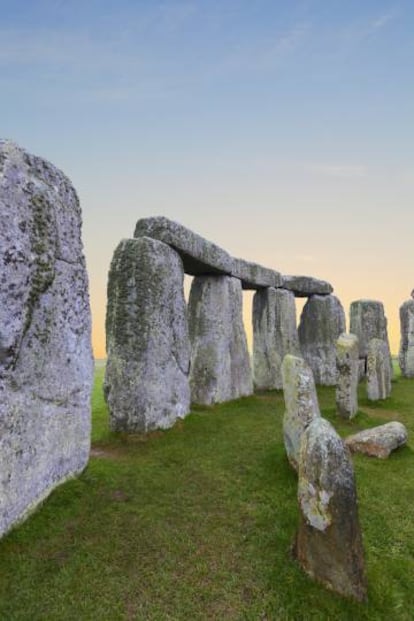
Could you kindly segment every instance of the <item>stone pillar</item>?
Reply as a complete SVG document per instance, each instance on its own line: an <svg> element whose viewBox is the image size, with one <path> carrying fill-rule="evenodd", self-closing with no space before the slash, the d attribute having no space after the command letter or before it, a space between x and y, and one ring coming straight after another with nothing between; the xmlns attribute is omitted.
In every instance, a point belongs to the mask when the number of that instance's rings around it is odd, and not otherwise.
<svg viewBox="0 0 414 621"><path fill-rule="evenodd" d="M283 385L282 376L282 365L283 359L286 354L300 355L300 350L296 324L296 310L294 293L286 290L269 287L258 290L255 294L253 300L253 352L254 382L255 388L262 390L281 389Z"/></svg>
<svg viewBox="0 0 414 621"><path fill-rule="evenodd" d="M192 347L190 380L191 392L191 400L195 403L207 405L235 399L252 394L253 390L252 376L242 316L242 290L240 280L229 276L199 276L194 278L191 289L188 309L189 315L190 338Z"/></svg>
<svg viewBox="0 0 414 621"><path fill-rule="evenodd" d="M399 364L403 377L414 378L414 299L410 299L402 304L400 308L400 319L401 335L399 357Z"/></svg>
<svg viewBox="0 0 414 621"><path fill-rule="evenodd" d="M315 295L309 298L302 311L299 328L299 339L303 357L312 369L316 384L327 385L336 385L337 381L336 356L336 343L340 334L345 331L345 315L341 304L337 297L332 295L323 296Z"/></svg>
<svg viewBox="0 0 414 621"><path fill-rule="evenodd" d="M386 342L381 339L375 338L368 343L367 370L367 396L369 400L378 400L385 399L391 395L391 377L389 361L389 350Z"/></svg>
<svg viewBox="0 0 414 621"><path fill-rule="evenodd" d="M189 378L190 349L186 307L183 290L184 275L182 262L178 254L164 243L144 237L121 241L115 251L109 273L107 315L106 319L107 361L104 388L105 397L109 408L111 429L116 431L141 432L172 426L177 418L183 418L189 411L190 401Z"/></svg>
<svg viewBox="0 0 414 621"><path fill-rule="evenodd" d="M336 347L336 359L338 374L338 381L336 389L336 399L337 413L342 417L348 419L354 417L358 409L358 392L359 372L359 356L358 339L356 335L343 333L339 337Z"/></svg>
<svg viewBox="0 0 414 621"><path fill-rule="evenodd" d="M390 367L391 378L393 373L392 361L387 330L387 320L385 316L383 303L379 301L362 299L352 302L350 308L350 332L354 334L358 337L359 345L359 358L366 362L368 354L368 346L371 339L376 338L383 340L386 344L388 351L388 363Z"/></svg>

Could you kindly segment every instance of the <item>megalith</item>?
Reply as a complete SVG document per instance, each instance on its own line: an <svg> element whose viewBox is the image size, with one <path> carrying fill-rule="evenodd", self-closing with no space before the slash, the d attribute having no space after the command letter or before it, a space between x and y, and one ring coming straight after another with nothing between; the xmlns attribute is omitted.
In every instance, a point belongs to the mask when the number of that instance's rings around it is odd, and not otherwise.
<svg viewBox="0 0 414 621"><path fill-rule="evenodd" d="M374 300L363 299L351 302L350 309L350 332L357 335L359 343L359 357L366 362L368 354L369 343L374 337L383 340L386 344L388 352L388 363L390 367L391 377L393 373L391 356L387 328L387 323L382 302ZM366 364L365 369L367 372Z"/></svg>
<svg viewBox="0 0 414 621"><path fill-rule="evenodd" d="M240 280L229 276L198 276L193 279L190 293L188 309L191 346L191 361L190 382L192 402L207 405L223 402L252 394L253 388L252 376L242 316L242 288Z"/></svg>
<svg viewBox="0 0 414 621"><path fill-rule="evenodd" d="M114 252L108 279L108 297L106 323L107 361L104 385L104 393L109 408L111 429L115 431L142 432L171 427L178 418L183 418L189 412L190 402L189 375L190 353L186 306L183 289L184 272L181 259L175 251L162 242L144 237L122 240Z"/></svg>
<svg viewBox="0 0 414 621"><path fill-rule="evenodd" d="M337 413L342 417L348 419L354 417L358 409L358 394L357 396L359 377L359 354L358 339L356 335L344 333L339 336L336 346L336 360L338 375L338 380L336 388L336 401Z"/></svg>
<svg viewBox="0 0 414 621"><path fill-rule="evenodd" d="M383 400L390 396L391 392L391 376L389 360L389 351L387 343L383 340L378 338L372 338L368 344L367 367L367 396L369 400Z"/></svg>
<svg viewBox="0 0 414 621"><path fill-rule="evenodd" d="M409 378L414 378L414 299L410 299L402 304L399 311L400 315L400 321L401 335L399 357L399 365L403 376Z"/></svg>
<svg viewBox="0 0 414 621"><path fill-rule="evenodd" d="M303 357L311 368L313 372L316 384L327 385L336 385L337 379L336 356L336 343L340 334L345 331L345 316L343 308L337 297L332 295L314 295L309 298L304 307L301 315L299 327L299 339Z"/></svg>
<svg viewBox="0 0 414 621"><path fill-rule="evenodd" d="M312 421L316 418L320 417L320 413L315 385L312 370L301 357L295 356L289 354L284 357L282 367L283 389L284 394L285 408L283 424L284 443L288 459L293 468L297 470L302 435Z"/></svg>
<svg viewBox="0 0 414 621"><path fill-rule="evenodd" d="M68 178L50 163L25 151L10 141L0 141L0 260L2 267L0 287L0 536L22 519L61 482L81 472L87 463L90 449L90 398L93 376L93 362L90 334L90 314L87 276L81 238L81 212L78 197Z"/></svg>
<svg viewBox="0 0 414 621"><path fill-rule="evenodd" d="M293 293L286 290L269 287L256 292L253 299L253 371L255 388L262 390L279 389L283 388L282 371L282 363L286 354L300 355L300 350L296 322L296 314L295 297Z"/></svg>
<svg viewBox="0 0 414 621"><path fill-rule="evenodd" d="M298 499L300 511L300 519L296 542L296 553L298 561L306 573L332 590L342 595L361 601L366 600L366 582L364 568L364 556L361 532L358 515L356 488L353 467L349 452L331 424L323 418L316 418L303 433L299 457L298 478Z"/></svg>
<svg viewBox="0 0 414 621"><path fill-rule="evenodd" d="M377 457L381 459L387 459L391 452L402 446L406 445L408 438L407 428L401 423L397 421L393 421L382 425L364 430L360 432L347 437L345 442L349 449L354 453L356 452L365 454L372 457Z"/></svg>

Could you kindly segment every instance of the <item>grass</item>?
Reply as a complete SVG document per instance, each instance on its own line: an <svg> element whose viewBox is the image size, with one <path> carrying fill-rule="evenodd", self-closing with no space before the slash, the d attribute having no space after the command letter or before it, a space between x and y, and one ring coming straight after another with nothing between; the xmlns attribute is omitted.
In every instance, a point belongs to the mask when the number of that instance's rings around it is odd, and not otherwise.
<svg viewBox="0 0 414 621"><path fill-rule="evenodd" d="M287 464L282 441L283 398L280 392L265 393L213 408L195 408L192 414L167 432L156 432L145 437L113 434L107 430L107 414L101 391L103 367L97 369L93 403L93 456L82 476L59 487L34 515L0 542L0 620L192 620L205 619L230 620L410 620L414 618L414 457L411 447L402 448L385 461L359 456L354 457L369 584L369 603L364 605L355 604L325 590L305 576L291 556L291 546L298 518L295 476ZM391 399L371 405L364 397L364 386L360 385L360 412L352 422L342 421L335 416L334 388L319 389L321 410L342 435L394 419L404 422L414 436L414 381L396 378Z"/></svg>

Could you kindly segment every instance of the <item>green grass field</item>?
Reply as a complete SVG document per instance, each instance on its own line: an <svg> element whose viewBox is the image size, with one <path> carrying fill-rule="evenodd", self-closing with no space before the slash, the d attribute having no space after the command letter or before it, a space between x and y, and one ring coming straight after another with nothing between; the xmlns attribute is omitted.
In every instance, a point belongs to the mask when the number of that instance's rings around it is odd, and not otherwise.
<svg viewBox="0 0 414 621"><path fill-rule="evenodd" d="M290 554L297 521L296 479L285 458L282 437L283 398L280 392L267 393L212 408L199 408L169 431L153 433L146 437L111 434L107 429L107 414L101 391L103 367L97 369L93 403L93 457L82 475L56 489L39 510L0 542L0 620L186 620L209 619L288 620L410 620L414 619L414 455L412 450L414 433L414 382L397 377L390 400L370 405L364 397L364 385L360 386L360 412L352 422L343 422L335 416L334 389L319 389L321 410L342 435L391 420L400 420L409 427L411 447L402 448L385 461L359 456L354 458L369 585L369 603L363 606L343 599L308 580Z"/></svg>

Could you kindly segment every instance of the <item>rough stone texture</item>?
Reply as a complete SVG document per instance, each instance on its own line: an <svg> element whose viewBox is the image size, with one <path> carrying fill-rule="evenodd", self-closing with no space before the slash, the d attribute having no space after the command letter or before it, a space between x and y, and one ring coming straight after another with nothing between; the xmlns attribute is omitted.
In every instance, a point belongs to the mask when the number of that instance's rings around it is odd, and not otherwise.
<svg viewBox="0 0 414 621"><path fill-rule="evenodd" d="M336 361L338 373L338 381L336 389L336 400L337 412L341 417L349 419L355 416L358 409L358 397L357 393L359 380L359 353L358 340L357 335L342 333L338 339L336 346Z"/></svg>
<svg viewBox="0 0 414 621"><path fill-rule="evenodd" d="M191 398L194 403L209 405L234 399L252 394L253 389L252 376L242 316L242 292L240 280L226 276L201 276L194 278L191 289L188 308L189 316L190 338L192 346L190 382L191 390Z"/></svg>
<svg viewBox="0 0 414 621"><path fill-rule="evenodd" d="M358 515L356 489L353 468L349 453L343 442L329 422L321 418L316 418L309 426L302 436L298 474L298 498L300 510L300 520L296 543L297 558L305 572L313 578L339 594L361 601L366 599L366 583L364 571L364 556Z"/></svg>
<svg viewBox="0 0 414 621"><path fill-rule="evenodd" d="M345 442L352 452L359 452L367 455L384 459L388 458L391 452L406 444L408 439L408 433L406 427L400 422L394 421L373 428L367 429L346 438Z"/></svg>
<svg viewBox="0 0 414 621"><path fill-rule="evenodd" d="M340 334L345 331L345 315L340 301L333 295L322 296L316 295L309 298L302 311L299 327L299 339L303 356L313 371L316 384L327 385L336 385L337 381L336 354L336 343Z"/></svg>
<svg viewBox="0 0 414 621"><path fill-rule="evenodd" d="M381 339L375 338L368 343L367 370L367 396L369 400L378 400L385 399L391 395L391 377L389 361L389 349L387 343Z"/></svg>
<svg viewBox="0 0 414 621"><path fill-rule="evenodd" d="M302 435L309 425L315 418L320 417L320 413L315 385L313 375L311 370L302 358L288 354L284 358L282 366L283 386L285 406L285 410L283 422L284 443L288 459L293 468L297 470Z"/></svg>
<svg viewBox="0 0 414 621"><path fill-rule="evenodd" d="M288 290L269 288L255 292L253 303L253 354L254 382L255 388L266 390L283 388L282 371L282 363L286 354L300 355L300 350L296 324L296 310L294 294Z"/></svg>
<svg viewBox="0 0 414 621"><path fill-rule="evenodd" d="M403 377L414 378L414 298L404 302L400 308L400 318L401 336L399 356L399 364Z"/></svg>
<svg viewBox="0 0 414 621"><path fill-rule="evenodd" d="M333 288L331 284L325 281L308 276L284 275L283 277L282 287L291 291L293 291L296 297L308 297L312 295L328 295L333 292Z"/></svg>
<svg viewBox="0 0 414 621"><path fill-rule="evenodd" d="M106 323L107 345L107 360L104 390L110 413L110 425L114 431L143 432L159 428L169 428L178 418L182 418L189 412L190 402L189 375L190 351L186 307L183 290L184 273L181 259L177 253L164 243L146 237L121 241L115 251L110 268L108 283L108 301Z"/></svg>
<svg viewBox="0 0 414 621"><path fill-rule="evenodd" d="M2 266L0 286L0 536L26 516L56 485L83 470L88 460L90 445L90 399L93 371L93 362L90 339L90 317L87 276L81 241L81 213L78 198L69 180L54 166L38 157L29 154L11 142L0 140L0 261Z"/></svg>
<svg viewBox="0 0 414 621"><path fill-rule="evenodd" d="M233 259L232 276L239 278L242 282L242 288L255 290L267 287L278 287L282 282L282 277L280 273L274 270L262 266L258 264L235 258Z"/></svg>
<svg viewBox="0 0 414 621"><path fill-rule="evenodd" d="M368 355L368 345L371 339L376 338L382 339L387 345L391 377L393 373L392 362L387 330L387 320L385 316L383 304L379 301L362 299L352 302L350 308L350 332L357 335L359 342L359 357L365 359Z"/></svg>

